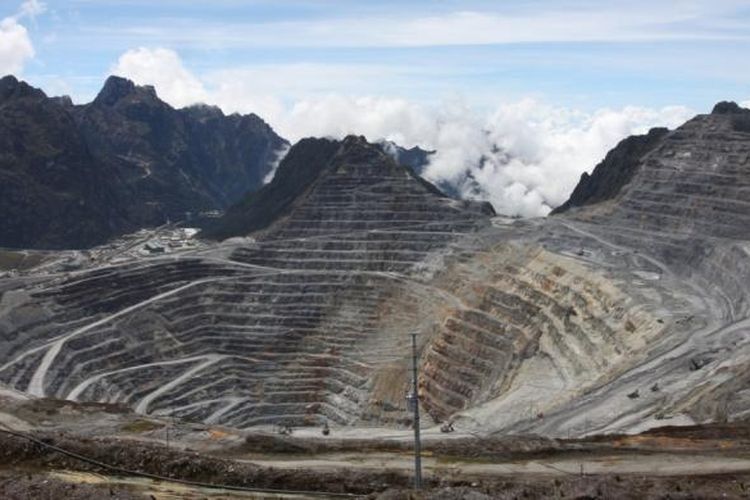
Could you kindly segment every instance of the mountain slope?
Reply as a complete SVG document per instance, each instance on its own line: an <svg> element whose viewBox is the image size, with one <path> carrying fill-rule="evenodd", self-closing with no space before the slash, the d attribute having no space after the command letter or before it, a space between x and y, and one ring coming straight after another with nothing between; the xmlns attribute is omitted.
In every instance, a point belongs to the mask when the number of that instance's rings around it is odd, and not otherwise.
<svg viewBox="0 0 750 500"><path fill-rule="evenodd" d="M232 236L245 235L264 228L288 211L293 203L314 181L326 167L339 146L335 140L306 138L292 147L281 162L272 181L257 192L249 194L240 202L229 209L222 219L218 221L201 234L206 237L222 239Z"/></svg>
<svg viewBox="0 0 750 500"><path fill-rule="evenodd" d="M273 181L248 202L247 222L231 235L244 235L258 226L266 229L252 233L258 241L225 242L200 255L181 254L85 272L13 302L40 318L26 324L13 305L0 313L1 360L14 358L21 363L0 364L0 379L31 393L85 400L118 399L143 412L175 411L185 417L243 427L261 423L288 422L298 424L326 419L343 424L361 420L373 379L385 365L401 360L408 337L399 330L428 320L446 299L436 296L421 282L441 269L442 256L461 238L489 225L491 206L449 199L363 138L351 136L342 141L303 140L290 150ZM404 418L405 412L373 408L385 422ZM48 338L60 329L66 331L52 353ZM425 300L419 308L408 297ZM389 303L398 298L407 309ZM400 390L401 385L390 384L388 390ZM38 355L49 351L43 362Z"/></svg>
<svg viewBox="0 0 750 500"><path fill-rule="evenodd" d="M0 142L0 175L4 179L0 215L4 225L0 235L0 246L35 248L80 248L100 244L115 235L185 217L186 213L227 208L247 192L259 188L280 151L287 143L257 116L224 115L216 108L198 107L176 110L159 99L152 87L139 87L120 77L110 77L94 101L77 107L64 98L47 98L43 92L11 77L5 77L0 82Z"/></svg>
<svg viewBox="0 0 750 500"><path fill-rule="evenodd" d="M551 215L562 213L572 208L599 203L615 197L625 185L631 181L643 157L657 146L669 131L662 128L656 128L649 131L647 135L629 137L620 142L615 148L608 153L603 161L595 167L591 175L584 172L578 184L568 200L564 204L552 210Z"/></svg>
<svg viewBox="0 0 750 500"><path fill-rule="evenodd" d="M225 217L204 232L203 236L217 238L246 235L268 226L273 222L296 209L301 210L299 206L309 202L309 191L314 191L340 173L358 180L362 185L353 184L349 189L366 191L370 182L387 184L389 177L403 178L416 188L436 197L447 198L441 191L414 173L409 166L399 163L378 145L369 145L363 137L350 136L340 142L326 139L304 139L292 147L281 163L272 182L256 193L249 194L245 200L229 209ZM456 201L452 203L457 206L475 207L487 214L494 213L489 204ZM348 197L342 192L340 205L342 209L347 206L343 200L347 199L354 205L363 204L363 200ZM319 218L324 221L329 214L317 211L309 217L313 226ZM336 217L340 220L346 216L340 210ZM379 209L396 209L395 205ZM394 218L394 212L387 215Z"/></svg>
<svg viewBox="0 0 750 500"><path fill-rule="evenodd" d="M128 221L114 204L109 203L114 194L106 173L99 169L77 124L72 108L59 100L49 99L40 91L12 77L5 77L0 82L0 246L31 247L76 246L88 246L100 242Z"/></svg>
<svg viewBox="0 0 750 500"><path fill-rule="evenodd" d="M712 236L741 239L747 239L750 232L750 205L747 200L750 189L748 174L750 167L750 110L741 108L733 103L718 103L711 114L699 115L671 133L661 129L652 130L648 136L625 139L594 171L591 177L584 175L570 199L555 212L560 213L574 207L610 200L580 212L579 216L591 220L601 218L611 224L625 225L650 230L661 230L687 235Z"/></svg>

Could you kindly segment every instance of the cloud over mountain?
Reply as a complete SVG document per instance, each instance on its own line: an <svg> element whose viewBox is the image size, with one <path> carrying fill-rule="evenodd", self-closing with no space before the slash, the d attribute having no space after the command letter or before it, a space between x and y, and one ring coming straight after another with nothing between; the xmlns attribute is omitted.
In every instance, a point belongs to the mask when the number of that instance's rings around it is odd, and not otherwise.
<svg viewBox="0 0 750 500"><path fill-rule="evenodd" d="M141 47L136 49L130 50L121 55L111 70L111 74L128 77L137 83L147 83L155 86L164 100L177 107L181 107L200 102L205 102L209 97L200 81L186 69L177 53L173 50L162 48L149 49Z"/></svg>
<svg viewBox="0 0 750 500"><path fill-rule="evenodd" d="M200 77L187 70L176 52L162 48L141 48L125 52L112 70L139 83L154 85L165 100L177 106L203 101L218 105L226 112L257 112L284 136L293 141L308 136L327 136L342 138L349 134L361 134L373 141L386 139L407 147L418 146L437 151L424 174L430 181L451 183L466 197L491 201L498 212L524 216L542 216L564 201L584 171L589 171L622 139L634 133L643 133L653 126L676 127L693 113L685 107L666 107L659 109L632 106L588 112L549 105L537 99L526 99L501 105L490 112L477 110L459 99L448 100L436 107L401 98L378 95L353 96L341 93L325 93L323 89L336 87L337 79L368 77L368 68L356 68L351 75L332 69L290 65L264 68L262 74L245 69L229 70ZM274 89L294 84L295 80L312 76L329 80L319 82L320 91L286 102Z"/></svg>

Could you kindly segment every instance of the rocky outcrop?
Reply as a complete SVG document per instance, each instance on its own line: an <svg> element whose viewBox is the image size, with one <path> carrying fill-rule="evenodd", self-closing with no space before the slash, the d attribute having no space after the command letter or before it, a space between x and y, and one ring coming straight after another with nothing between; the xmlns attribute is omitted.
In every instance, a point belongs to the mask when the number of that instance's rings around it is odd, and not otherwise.
<svg viewBox="0 0 750 500"><path fill-rule="evenodd" d="M81 248L99 244L116 235L186 217L186 212L196 213L224 209L240 199L247 192L259 188L286 142L256 115L224 115L216 108L198 107L176 110L160 100L151 86L140 87L120 77L110 77L93 103L77 106L66 98L49 98L41 91L11 77L4 77L0 84L0 246L34 248Z"/></svg>
<svg viewBox="0 0 750 500"><path fill-rule="evenodd" d="M112 203L115 193L108 173L99 167L76 121L76 115L62 101L49 99L42 92L10 76L0 80L0 246L23 247L49 247L88 246L101 242L119 229L130 228L127 219L117 205Z"/></svg>
<svg viewBox="0 0 750 500"><path fill-rule="evenodd" d="M257 192L248 194L243 200L230 208L222 219L211 225L201 235L208 238L223 239L233 236L244 235L265 228L290 210L293 204L313 183L327 166L340 145L334 140L309 138L302 140L291 148L280 164L272 181Z"/></svg>
<svg viewBox="0 0 750 500"><path fill-rule="evenodd" d="M740 107L737 103L724 101L717 104L712 111L712 115L729 115L732 126L733 129L738 132L750 133L750 109Z"/></svg>
<svg viewBox="0 0 750 500"><path fill-rule="evenodd" d="M747 201L748 178L747 171L750 154L750 131L745 131L741 123L750 113L735 104L719 103L711 114L697 116L671 133L659 133L660 138L650 142L649 150L645 155L641 149L630 155L625 154L621 173L617 163L602 172L602 179L607 172L612 176L628 175L632 179L617 191L615 203L592 205L592 210L581 212L580 217L610 224L700 237L711 236L746 240L750 231L750 206ZM570 201L577 201L575 193L585 192L593 184L582 181Z"/></svg>
<svg viewBox="0 0 750 500"><path fill-rule="evenodd" d="M723 101L716 104L712 110L711 114L716 115L750 115L750 109L747 109L740 106L735 102L729 101Z"/></svg>
<svg viewBox="0 0 750 500"><path fill-rule="evenodd" d="M560 214L573 208L599 203L614 198L632 179L641 163L642 158L655 148L668 133L668 129L660 128L651 129L648 134L640 136L632 136L621 141L613 150L608 153L603 161L595 167L591 175L584 172L578 184L568 200L564 204L552 210L551 215Z"/></svg>
<svg viewBox="0 0 750 500"><path fill-rule="evenodd" d="M425 169L428 165L431 158L435 153L435 151L429 151L417 146L410 148L404 148L391 141L382 141L379 144L387 154L391 155L396 162L409 168L414 171L417 175L423 175Z"/></svg>
<svg viewBox="0 0 750 500"><path fill-rule="evenodd" d="M273 181L256 193L251 193L240 203L230 208L224 218L204 231L202 236L221 239L233 236L243 236L268 226L279 218L308 205L314 206L315 213L306 214L304 231L335 216L336 231L371 227L365 221L372 220L381 223L398 220L401 208L383 196L381 201L388 206L377 206L378 215L368 214L370 208L376 209L375 202L371 208L365 199L355 195L369 188L369 184L377 184L377 188L383 190L383 195L392 194L387 189L397 189L396 185L388 186L400 180L409 184L411 190L420 185L426 195L445 198L443 193L413 172L410 168L376 145L369 145L363 137L349 136L342 142L325 139L304 139L292 147L279 166ZM335 197L338 201L328 209L328 199L316 198L315 194L329 183L333 184L328 189L338 192ZM453 205L473 208L488 215L495 213L489 203L457 202ZM413 208L404 203L405 216L409 217ZM346 186L336 179L342 175L348 179ZM352 216L358 221L346 222L346 216ZM347 213L347 209L361 213Z"/></svg>

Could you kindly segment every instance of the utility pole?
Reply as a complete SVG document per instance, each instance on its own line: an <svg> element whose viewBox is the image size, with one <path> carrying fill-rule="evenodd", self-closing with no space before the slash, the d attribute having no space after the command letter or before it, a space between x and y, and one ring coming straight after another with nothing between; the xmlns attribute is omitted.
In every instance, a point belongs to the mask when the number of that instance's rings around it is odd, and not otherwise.
<svg viewBox="0 0 750 500"><path fill-rule="evenodd" d="M416 333L412 333L412 372L412 392L410 396L410 404L412 404L414 424L414 442L415 464L415 469L414 486L417 490L421 489L422 484L421 465L421 452L420 429L419 404L418 395L418 379Z"/></svg>

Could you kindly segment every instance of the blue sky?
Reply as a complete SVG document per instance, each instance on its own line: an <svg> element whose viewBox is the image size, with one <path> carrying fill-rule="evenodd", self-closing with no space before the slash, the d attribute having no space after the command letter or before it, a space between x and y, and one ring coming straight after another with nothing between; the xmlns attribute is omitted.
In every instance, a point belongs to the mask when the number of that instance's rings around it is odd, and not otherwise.
<svg viewBox="0 0 750 500"><path fill-rule="evenodd" d="M499 212L541 216L566 199L582 172L589 171L622 138L655 126L677 127L696 112L708 112L717 100L735 100L750 106L750 0L562 0L464 1L222 0L2 0L0 7L0 73L15 73L52 95L69 94L78 104L91 100L111 72L155 87L160 97L177 107L205 101L228 112L255 112L291 141L309 135L341 137L349 132L438 150L426 174L430 180L460 183L469 171L481 184L480 198L491 200Z"/></svg>
<svg viewBox="0 0 750 500"><path fill-rule="evenodd" d="M174 49L189 70L199 76L234 68L316 65L323 74L328 66L353 67L350 78L315 78L308 88L303 81L280 85L279 90L287 100L326 89L353 94L384 93L428 102L458 93L479 106L532 95L554 103L587 109L634 104L652 106L679 104L703 110L719 99L750 99L750 2L726 1L564 1L541 0L508 2L466 1L383 1L373 2L310 0L305 1L215 0L206 3L188 0L46 0L43 12L19 20L28 30L36 55L24 63L23 76L52 91L68 91L81 101L91 97L122 54L137 47ZM21 2L3 0L3 16L15 15ZM380 82L373 82L369 69L387 68Z"/></svg>

